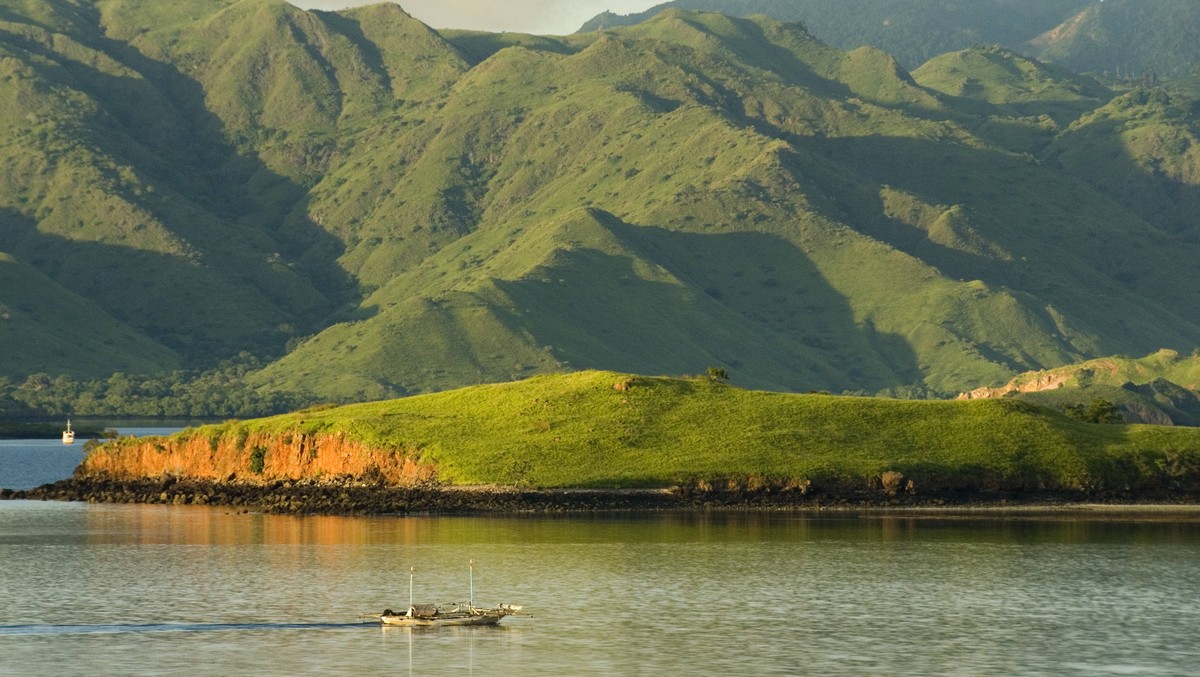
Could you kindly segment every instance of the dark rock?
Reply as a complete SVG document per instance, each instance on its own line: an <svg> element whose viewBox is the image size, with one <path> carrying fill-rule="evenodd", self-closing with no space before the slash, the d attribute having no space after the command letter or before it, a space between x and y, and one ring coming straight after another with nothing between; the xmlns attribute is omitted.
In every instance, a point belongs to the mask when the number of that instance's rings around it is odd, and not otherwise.
<svg viewBox="0 0 1200 677"><path fill-rule="evenodd" d="M925 482L918 497L913 479L881 477L872 488L857 482L823 482L818 489L808 482L757 486L697 482L670 491L648 490L518 490L502 487L474 489L421 485L406 487L372 486L346 481L319 483L307 480L266 485L232 482L212 482L182 478L117 481L94 478L75 478L25 491L0 490L0 499L29 499L115 503L155 503L230 506L271 513L308 515L323 514L370 515L540 513L688 510L822 510L830 507L897 508L926 506L993 505L1003 502L1032 504L1109 501L1132 503L1165 500L1196 503L1200 498L1196 490L1198 469L1181 461L1164 473L1163 481L1148 486L1090 491L1058 487L1037 489L1034 481L1020 486L982 481L974 485L936 488ZM895 493L880 494L880 489L890 487Z"/></svg>

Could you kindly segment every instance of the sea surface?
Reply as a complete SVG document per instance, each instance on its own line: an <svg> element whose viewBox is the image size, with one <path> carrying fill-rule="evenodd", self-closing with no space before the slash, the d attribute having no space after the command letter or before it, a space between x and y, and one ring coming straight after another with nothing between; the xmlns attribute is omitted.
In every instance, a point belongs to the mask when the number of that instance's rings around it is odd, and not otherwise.
<svg viewBox="0 0 1200 677"><path fill-rule="evenodd" d="M22 490L69 478L84 456L83 448L88 439L81 434L72 445L64 445L60 439L0 439L0 488ZM173 422L126 420L122 421L88 420L89 424L114 429L119 435L137 437L172 434L183 429L187 422Z"/></svg>
<svg viewBox="0 0 1200 677"><path fill-rule="evenodd" d="M551 517L307 517L268 515L221 507L112 505L0 500L0 675L679 675L1195 675L1200 664L1200 516L1153 513L1105 517L1065 514L1002 516L706 513ZM408 605L411 584L416 603L462 602L523 604L530 615L506 618L499 627L419 629L381 627L371 615Z"/></svg>

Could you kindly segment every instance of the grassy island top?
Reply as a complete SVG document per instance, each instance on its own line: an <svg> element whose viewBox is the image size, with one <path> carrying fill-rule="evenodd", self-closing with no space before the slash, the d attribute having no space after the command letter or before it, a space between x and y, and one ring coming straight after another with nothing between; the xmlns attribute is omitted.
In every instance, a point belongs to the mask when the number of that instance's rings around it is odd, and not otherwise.
<svg viewBox="0 0 1200 677"><path fill-rule="evenodd" d="M1098 425L1071 420L1053 411L1016 400L920 401L750 391L702 378L684 379L586 371L371 403L310 409L282 416L223 424L180 433L184 437L342 435L361 444L407 454L436 467L438 480L449 485L514 484L537 487L652 487L726 479L774 483L792 481L856 483L890 472L901 473L921 487L953 488L1004 487L1079 489L1132 487L1193 475L1200 464L1200 429L1134 425Z"/></svg>

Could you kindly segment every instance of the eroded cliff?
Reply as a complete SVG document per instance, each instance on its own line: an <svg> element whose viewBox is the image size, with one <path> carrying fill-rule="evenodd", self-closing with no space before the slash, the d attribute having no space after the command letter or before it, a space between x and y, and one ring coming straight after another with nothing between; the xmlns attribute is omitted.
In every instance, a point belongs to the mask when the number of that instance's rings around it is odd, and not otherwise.
<svg viewBox="0 0 1200 677"><path fill-rule="evenodd" d="M326 433L222 431L209 432L199 429L167 438L123 438L105 444L91 451L75 471L75 478L119 480L178 477L225 482L233 481L262 484L283 480L339 481L352 480L403 486L436 481L436 466L422 460L418 450L373 446L350 438L344 433Z"/></svg>

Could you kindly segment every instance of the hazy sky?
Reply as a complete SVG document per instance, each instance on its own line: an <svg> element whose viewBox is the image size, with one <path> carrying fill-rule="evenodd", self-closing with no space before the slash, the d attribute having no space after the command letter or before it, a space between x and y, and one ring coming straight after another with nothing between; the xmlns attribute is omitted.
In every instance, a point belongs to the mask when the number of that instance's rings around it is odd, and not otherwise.
<svg viewBox="0 0 1200 677"><path fill-rule="evenodd" d="M622 14L642 11L658 4L665 0L397 0L410 15L435 28L469 28L496 32L505 31L559 35L573 33L587 20L606 10ZM374 4L382 0L289 0L293 4L308 9L334 10L354 6Z"/></svg>

